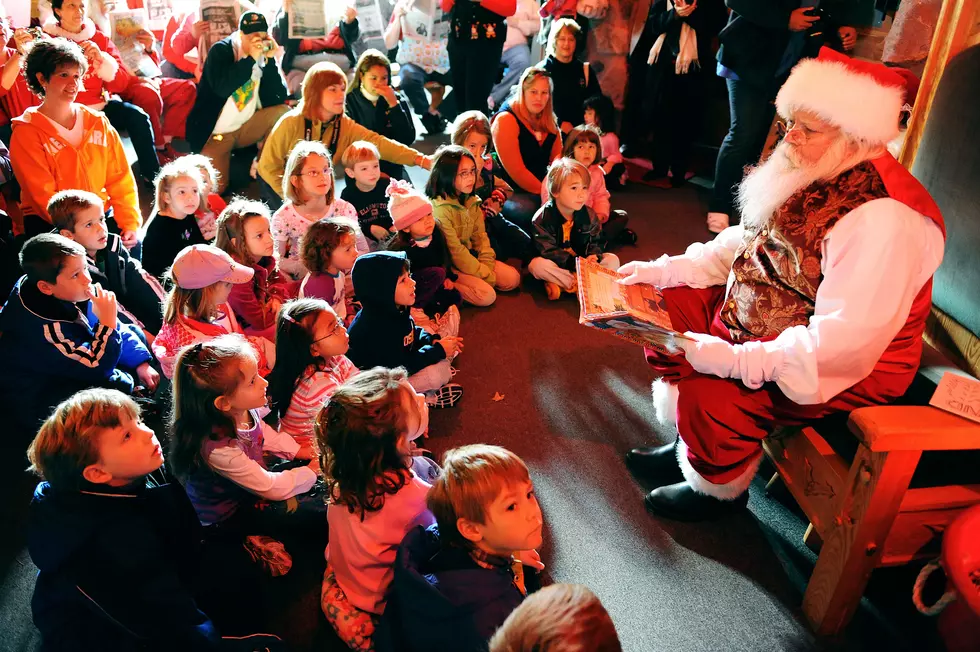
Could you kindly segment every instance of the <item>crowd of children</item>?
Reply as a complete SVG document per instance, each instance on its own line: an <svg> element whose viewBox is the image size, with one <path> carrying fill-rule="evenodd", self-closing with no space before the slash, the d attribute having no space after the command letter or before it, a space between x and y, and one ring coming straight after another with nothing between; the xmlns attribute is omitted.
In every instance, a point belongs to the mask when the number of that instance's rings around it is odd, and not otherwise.
<svg viewBox="0 0 980 652"><path fill-rule="evenodd" d="M477 109L458 115L450 144L415 162L432 168L424 189L412 186L397 163L411 157L377 134L410 144L415 136L407 101L391 89L388 59L374 50L362 55L344 108L325 109L336 85L333 62L312 63L302 88L323 101L283 117L271 148L283 155L279 170L258 165L283 204L219 195L228 185L230 150L264 137L252 123L282 83L259 50L268 29L264 16L248 11L235 34L209 53L190 123L179 95L138 76L126 79L137 95L164 94L163 112L152 115L151 144L158 144L152 178L153 208L141 227L135 181L110 120L91 108L118 69L111 39L96 53L85 38L15 40L29 86L43 101L14 122L14 169L51 177L22 184L26 219L18 261L21 272L0 314L0 393L18 402L10 413L21 432L36 433L27 455L41 479L32 505L29 550L40 570L33 604L35 621L50 649L284 649L276 636L260 634L264 613L248 600L272 578L287 574L312 540L326 553L320 604L329 624L353 650L520 650L541 609L563 611L562 629L535 635L598 641L595 650L620 649L608 617L585 587L540 589L542 518L528 467L511 451L485 444L449 450L438 465L415 442L429 433L428 409L456 407L464 396L453 363L464 351L461 305L488 306L522 284L522 267L551 300L576 289L575 258L584 258L616 270L620 260L609 248L629 241L625 212L613 210L605 179L618 165L605 154L595 106L581 105L587 123L569 130L561 157L549 164L541 202L529 229L511 222L504 206L513 193L493 157L490 118ZM59 30L95 30L83 0L53 2ZM185 124L196 153L180 157L169 145ZM293 143L280 127L295 117L300 135ZM309 113L334 137L316 141ZM343 127L357 114L364 140ZM62 149L74 155L69 176L50 172L68 164ZM335 186L335 163L347 179L342 193ZM85 146L110 150L112 160L84 151ZM584 625L577 613L605 616ZM158 64L151 39L144 54ZM62 140L41 145L47 131ZM382 149L399 154L383 162Z"/></svg>

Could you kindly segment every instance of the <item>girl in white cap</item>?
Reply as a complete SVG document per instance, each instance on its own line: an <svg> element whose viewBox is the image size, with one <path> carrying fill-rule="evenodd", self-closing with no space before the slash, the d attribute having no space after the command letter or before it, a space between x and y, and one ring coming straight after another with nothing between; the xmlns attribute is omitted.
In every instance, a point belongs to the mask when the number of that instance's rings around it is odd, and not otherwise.
<svg viewBox="0 0 980 652"><path fill-rule="evenodd" d="M212 340L222 335L234 333L245 335L227 301L233 286L251 281L254 274L254 269L235 262L227 253L211 245L194 245L181 250L167 274L173 285L164 302L163 326L153 343L153 350L167 378L172 378L175 360L180 349L188 345ZM255 349L262 375L266 375L274 364L274 347L264 337L247 338Z"/></svg>

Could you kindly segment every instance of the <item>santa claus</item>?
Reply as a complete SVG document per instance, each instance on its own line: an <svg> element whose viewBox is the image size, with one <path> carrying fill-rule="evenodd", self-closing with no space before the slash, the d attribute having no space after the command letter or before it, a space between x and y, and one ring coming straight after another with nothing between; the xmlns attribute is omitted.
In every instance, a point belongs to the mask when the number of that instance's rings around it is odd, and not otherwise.
<svg viewBox="0 0 980 652"><path fill-rule="evenodd" d="M776 426L796 425L837 412L889 402L905 393L917 370L922 345L921 336L931 303L931 279L943 256L945 228L938 208L925 189L887 151L885 145L896 136L904 100L904 79L883 66L856 61L824 48L819 57L798 63L775 100L786 134L767 160L745 176L737 194L743 223L726 229L711 242L692 244L683 255L623 265L626 284L648 283L662 288L674 327L691 339L682 342L683 355L669 357L648 349L645 356L660 378L654 385L654 399L661 421L675 423L679 436L675 445L631 450L626 461L633 474L656 488L644 498L649 511L678 520L698 520L745 508L748 488L762 457L761 442Z"/></svg>

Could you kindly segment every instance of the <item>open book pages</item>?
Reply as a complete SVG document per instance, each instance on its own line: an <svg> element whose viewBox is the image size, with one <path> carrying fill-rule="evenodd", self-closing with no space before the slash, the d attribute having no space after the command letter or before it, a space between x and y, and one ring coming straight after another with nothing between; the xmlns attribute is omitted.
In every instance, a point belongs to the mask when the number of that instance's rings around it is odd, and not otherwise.
<svg viewBox="0 0 980 652"><path fill-rule="evenodd" d="M582 258L577 258L576 267L580 308L580 323L637 344L650 347L667 354L682 353L678 340L687 338L673 329L663 294L654 286L642 284L626 286L617 282L623 275Z"/></svg>

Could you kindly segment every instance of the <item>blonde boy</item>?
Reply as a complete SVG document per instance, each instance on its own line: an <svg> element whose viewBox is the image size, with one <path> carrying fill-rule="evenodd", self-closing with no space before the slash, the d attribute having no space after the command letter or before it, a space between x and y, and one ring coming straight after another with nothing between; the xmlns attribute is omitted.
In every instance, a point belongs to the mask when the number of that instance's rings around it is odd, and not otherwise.
<svg viewBox="0 0 980 652"><path fill-rule="evenodd" d="M443 470L427 496L427 503L438 524L411 531L402 542L395 566L395 574L384 617L397 640L423 640L427 649L485 649L486 641L528 594L540 588L536 571L544 568L535 549L542 543L542 517L526 464L515 454L498 446L470 445L447 451L443 461Z"/></svg>
<svg viewBox="0 0 980 652"><path fill-rule="evenodd" d="M345 187L340 197L353 205L357 212L357 217L362 233L375 244L385 241L391 236L392 219L389 215L387 189L390 178L381 172L379 149L373 144L366 141L355 141L343 151L342 162L347 180Z"/></svg>

